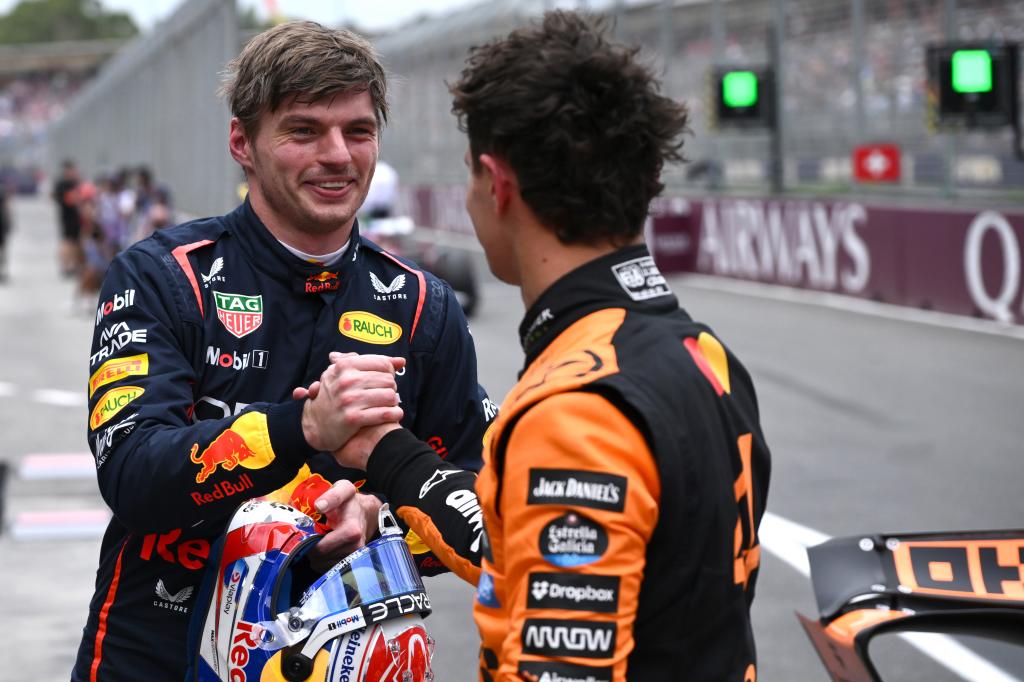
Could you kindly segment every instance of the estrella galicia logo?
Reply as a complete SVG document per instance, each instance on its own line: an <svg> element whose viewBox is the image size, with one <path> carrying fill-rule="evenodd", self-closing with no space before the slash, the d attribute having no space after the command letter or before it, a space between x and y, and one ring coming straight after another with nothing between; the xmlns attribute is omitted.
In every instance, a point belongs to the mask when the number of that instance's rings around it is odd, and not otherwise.
<svg viewBox="0 0 1024 682"><path fill-rule="evenodd" d="M476 596L479 603L485 606L493 608L500 608L501 605L495 593L494 579L486 572L482 571L477 588Z"/></svg>
<svg viewBox="0 0 1024 682"><path fill-rule="evenodd" d="M542 529L539 540L540 553L549 563L563 568L585 565L596 561L606 552L608 545L607 531L600 524L580 514L572 512L556 517Z"/></svg>
<svg viewBox="0 0 1024 682"><path fill-rule="evenodd" d="M552 661L520 661L518 671L522 679L543 682L612 682L612 667L594 667L570 664Z"/></svg>
<svg viewBox="0 0 1024 682"><path fill-rule="evenodd" d="M616 576L610 576L562 573L530 573L527 595L527 608L545 608L606 613L616 613L618 606L620 578Z"/></svg>
<svg viewBox="0 0 1024 682"><path fill-rule="evenodd" d="M523 653L551 656L593 658L606 658L611 656L616 647L616 624L612 622L599 622L579 620L539 619L526 619L521 632Z"/></svg>
<svg viewBox="0 0 1024 682"><path fill-rule="evenodd" d="M529 476L528 505L551 504L586 507L615 512L622 512L624 508L627 479L621 476L599 472L559 469L530 469Z"/></svg>

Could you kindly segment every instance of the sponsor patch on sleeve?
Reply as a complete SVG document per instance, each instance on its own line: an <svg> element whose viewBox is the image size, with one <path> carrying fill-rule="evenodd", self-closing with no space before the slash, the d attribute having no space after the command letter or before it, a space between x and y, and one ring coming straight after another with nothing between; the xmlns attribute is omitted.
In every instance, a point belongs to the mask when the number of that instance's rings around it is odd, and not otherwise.
<svg viewBox="0 0 1024 682"><path fill-rule="evenodd" d="M558 657L605 658L612 657L616 644L616 624L612 622L600 622L581 620L543 619L528 619L524 623L521 633L522 652L530 654Z"/></svg>
<svg viewBox="0 0 1024 682"><path fill-rule="evenodd" d="M100 426L111 419L126 406L143 394L145 390L138 386L121 386L107 391L97 402L90 416L90 429L95 431Z"/></svg>
<svg viewBox="0 0 1024 682"><path fill-rule="evenodd" d="M608 548L608 539L607 532L602 525L579 513L571 512L557 517L544 526L539 537L539 550L545 560L554 565L565 568L590 564L601 558Z"/></svg>
<svg viewBox="0 0 1024 682"><path fill-rule="evenodd" d="M591 575L572 573L543 572L530 574L527 595L527 608L535 609L542 608L609 613L615 613L618 609L620 577L614 576Z"/></svg>
<svg viewBox="0 0 1024 682"><path fill-rule="evenodd" d="M596 667L577 665L551 661L520 661L518 671L521 678L529 682L611 682L613 673L612 667Z"/></svg>
<svg viewBox="0 0 1024 682"><path fill-rule="evenodd" d="M89 397L91 398L100 387L129 376L144 376L148 374L149 366L148 353L120 358L114 358L103 363L92 375L89 380Z"/></svg>
<svg viewBox="0 0 1024 682"><path fill-rule="evenodd" d="M627 479L621 476L598 472L562 469L530 469L529 476L528 504L535 505L550 504L591 508L609 511L622 512L624 508Z"/></svg>

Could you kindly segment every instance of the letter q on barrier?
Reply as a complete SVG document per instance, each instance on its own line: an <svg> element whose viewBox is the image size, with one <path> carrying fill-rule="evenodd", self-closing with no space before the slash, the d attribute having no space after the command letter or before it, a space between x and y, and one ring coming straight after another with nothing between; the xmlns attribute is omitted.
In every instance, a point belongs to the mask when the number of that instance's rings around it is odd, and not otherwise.
<svg viewBox="0 0 1024 682"><path fill-rule="evenodd" d="M1014 322L1014 314L1009 307L1019 289L1021 264L1019 243L1009 222L1002 214L994 211L984 211L976 216L969 226L965 242L964 255L965 278L972 301L984 313L1004 323ZM997 296L991 297L985 287L983 276L982 253L983 240L988 230L994 230L1000 240L1003 257L1003 281Z"/></svg>

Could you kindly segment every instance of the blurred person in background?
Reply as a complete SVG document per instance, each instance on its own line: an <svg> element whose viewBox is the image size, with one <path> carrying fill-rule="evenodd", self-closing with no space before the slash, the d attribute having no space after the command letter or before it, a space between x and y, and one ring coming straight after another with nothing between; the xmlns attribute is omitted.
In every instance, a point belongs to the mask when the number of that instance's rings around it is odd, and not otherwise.
<svg viewBox="0 0 1024 682"><path fill-rule="evenodd" d="M101 284L114 254L99 220L99 206L100 192L96 185L88 182L81 182L76 189L76 204L79 212L80 224L80 245L83 255L82 266L79 273L79 281L73 305L75 310L82 310L91 316L95 309Z"/></svg>
<svg viewBox="0 0 1024 682"><path fill-rule="evenodd" d="M146 166L140 166L137 171L137 180L134 212L133 216L130 243L146 238L156 230L171 225L173 216L171 192L166 185L156 182L150 169Z"/></svg>
<svg viewBox="0 0 1024 682"><path fill-rule="evenodd" d="M339 466L332 455L360 426L399 420L420 438L429 439L459 468L479 469L481 436L495 411L477 380L475 351L464 315L451 289L437 278L363 240L356 219L374 173L381 129L387 120L386 76L370 44L355 34L309 22L285 23L256 36L229 65L223 90L232 112L228 151L245 172L249 194L234 212L160 230L115 257L102 286L90 359L88 439L96 461L99 489L114 513L103 540L96 582L72 680L181 680L186 671L186 632L211 545L242 500L259 496L285 502L327 524L329 531L310 554L309 571L324 571L375 533L380 498L356 489L364 474ZM421 574L432 575L447 569L421 542L411 547ZM338 402L353 386L368 389L353 401Z"/></svg>
<svg viewBox="0 0 1024 682"><path fill-rule="evenodd" d="M7 239L12 228L11 217L7 199L8 191L5 183L0 180L0 283L7 282L8 276Z"/></svg>
<svg viewBox="0 0 1024 682"><path fill-rule="evenodd" d="M370 219L392 217L395 213L399 180L397 172L391 165L383 161L378 160L372 181L366 198L360 211Z"/></svg>
<svg viewBox="0 0 1024 682"><path fill-rule="evenodd" d="M367 484L384 491L393 507L449 566L478 587L474 614L482 639L481 680L754 681L757 676L750 608L759 566L758 526L765 508L770 456L761 431L754 388L746 369L707 326L692 320L669 289L641 238L650 201L664 189L659 177L666 162L679 161L688 113L683 105L659 94L660 84L632 49L609 42L602 31L574 13L553 12L538 24L472 49L465 69L452 87L454 110L469 140L467 209L494 275L520 288L526 312L518 330L527 363L484 441L484 467L478 476L460 471L394 423L363 430L336 454L343 465L367 469Z"/></svg>
<svg viewBox="0 0 1024 682"><path fill-rule="evenodd" d="M69 159L62 162L60 178L54 183L52 195L58 207L61 235L58 253L58 259L62 274L68 277L73 276L79 269L82 259L79 241L80 231L80 218L76 203L76 189L81 180L75 162Z"/></svg>

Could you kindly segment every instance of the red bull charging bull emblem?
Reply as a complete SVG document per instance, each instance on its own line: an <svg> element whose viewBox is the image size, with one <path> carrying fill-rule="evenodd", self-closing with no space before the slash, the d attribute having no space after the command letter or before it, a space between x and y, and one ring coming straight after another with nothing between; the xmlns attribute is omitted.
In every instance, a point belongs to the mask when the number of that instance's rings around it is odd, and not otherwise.
<svg viewBox="0 0 1024 682"><path fill-rule="evenodd" d="M312 293L331 292L339 290L340 285L339 274L326 271L322 272L308 277L305 283L305 293Z"/></svg>
<svg viewBox="0 0 1024 682"><path fill-rule="evenodd" d="M204 483L219 467L229 471L240 465L248 469L258 469L266 466L276 457L268 445L254 450L248 443L269 443L266 422L266 415L258 412L249 412L235 420L231 427L220 434L199 454L199 443L193 444L190 454L191 461L202 466L195 479L197 483Z"/></svg>

